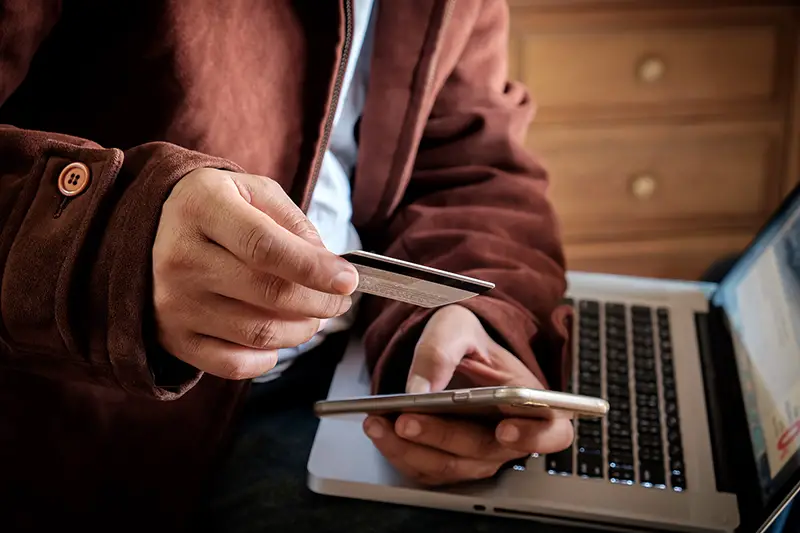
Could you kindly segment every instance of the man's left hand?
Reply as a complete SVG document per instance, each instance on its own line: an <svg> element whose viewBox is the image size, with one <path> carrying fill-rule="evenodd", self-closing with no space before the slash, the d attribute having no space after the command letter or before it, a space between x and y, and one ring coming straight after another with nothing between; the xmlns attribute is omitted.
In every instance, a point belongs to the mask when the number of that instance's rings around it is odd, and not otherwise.
<svg viewBox="0 0 800 533"><path fill-rule="evenodd" d="M536 453L543 454L557 452L569 446L573 439L573 428L569 419L506 419L492 427L474 422L413 414L402 414L393 424L385 418L370 415L364 422L364 430L379 450L400 472L426 485L439 485L491 477L508 461ZM464 307L453 305L438 310L429 320L417 344L407 383L407 391L414 393L433 392L456 386L521 386L543 389L542 384L520 360L492 340L476 316Z"/></svg>

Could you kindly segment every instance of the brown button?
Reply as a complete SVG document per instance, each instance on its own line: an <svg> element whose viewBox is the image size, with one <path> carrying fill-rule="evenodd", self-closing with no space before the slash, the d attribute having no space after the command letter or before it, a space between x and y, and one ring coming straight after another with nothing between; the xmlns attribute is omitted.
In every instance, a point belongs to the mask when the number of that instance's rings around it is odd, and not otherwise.
<svg viewBox="0 0 800 533"><path fill-rule="evenodd" d="M90 180L90 171L87 165L77 162L67 165L61 172L58 179L58 186L59 190L64 196L71 197L79 195L89 186Z"/></svg>

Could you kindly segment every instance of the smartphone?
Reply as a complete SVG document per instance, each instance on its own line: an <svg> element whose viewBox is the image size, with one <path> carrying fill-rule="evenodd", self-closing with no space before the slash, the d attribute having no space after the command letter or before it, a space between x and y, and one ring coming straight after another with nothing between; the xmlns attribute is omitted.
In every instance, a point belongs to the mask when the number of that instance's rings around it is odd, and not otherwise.
<svg viewBox="0 0 800 533"><path fill-rule="evenodd" d="M602 418L608 413L609 405L605 399L567 393L521 387L501 386L495 387L467 388L420 394L393 394L320 401L315 404L315 413L319 418L356 413L383 415L398 415L402 413L416 413L442 415L446 416L497 420L507 418L532 418L541 419L564 418Z"/></svg>

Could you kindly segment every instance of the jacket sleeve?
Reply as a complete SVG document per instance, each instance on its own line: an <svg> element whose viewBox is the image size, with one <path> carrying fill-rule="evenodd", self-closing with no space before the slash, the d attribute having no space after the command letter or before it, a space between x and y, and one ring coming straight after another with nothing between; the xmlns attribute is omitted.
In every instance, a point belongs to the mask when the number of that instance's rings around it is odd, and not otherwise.
<svg viewBox="0 0 800 533"><path fill-rule="evenodd" d="M384 252L391 256L495 282L496 288L487 294L460 303L479 316L489 333L501 344L518 356L547 387L564 388L570 362L568 343L572 308L560 304L566 287L565 264L556 217L547 196L547 173L522 145L534 109L530 97L521 85L507 82L508 12L504 1L486 1L458 60L438 93L423 134L408 188L385 233L375 240L390 243ZM373 371L373 391L396 392L403 389L415 343L431 311L387 300L365 299L366 317L377 317L365 329L365 346Z"/></svg>
<svg viewBox="0 0 800 533"><path fill-rule="evenodd" d="M241 171L235 164L165 143L146 144L124 151L100 146L88 140L55 133L26 130L0 124L0 365L59 379L89 382L161 399L173 399L186 392L200 377L200 373L159 350L152 329L151 252L162 205L175 183L195 168L210 167ZM37 47L58 20L58 1L7 0L0 2L0 106L22 82ZM89 168L89 185L81 194L69 198L61 193L57 182L62 169L76 161Z"/></svg>

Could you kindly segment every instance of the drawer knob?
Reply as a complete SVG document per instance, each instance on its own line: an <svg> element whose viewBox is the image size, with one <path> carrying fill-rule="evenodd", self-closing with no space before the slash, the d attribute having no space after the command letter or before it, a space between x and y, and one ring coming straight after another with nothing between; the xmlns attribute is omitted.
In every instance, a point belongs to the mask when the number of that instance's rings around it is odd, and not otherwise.
<svg viewBox="0 0 800 533"><path fill-rule="evenodd" d="M637 176L632 180L631 187L631 191L634 196L635 197L640 200L646 200L650 198L654 195L657 185L657 181L654 176L647 174L643 174L638 176Z"/></svg>
<svg viewBox="0 0 800 533"><path fill-rule="evenodd" d="M660 80L664 77L666 70L666 65L663 59L656 56L651 56L642 60L639 65L637 71L638 78L643 82L650 83L654 83Z"/></svg>

